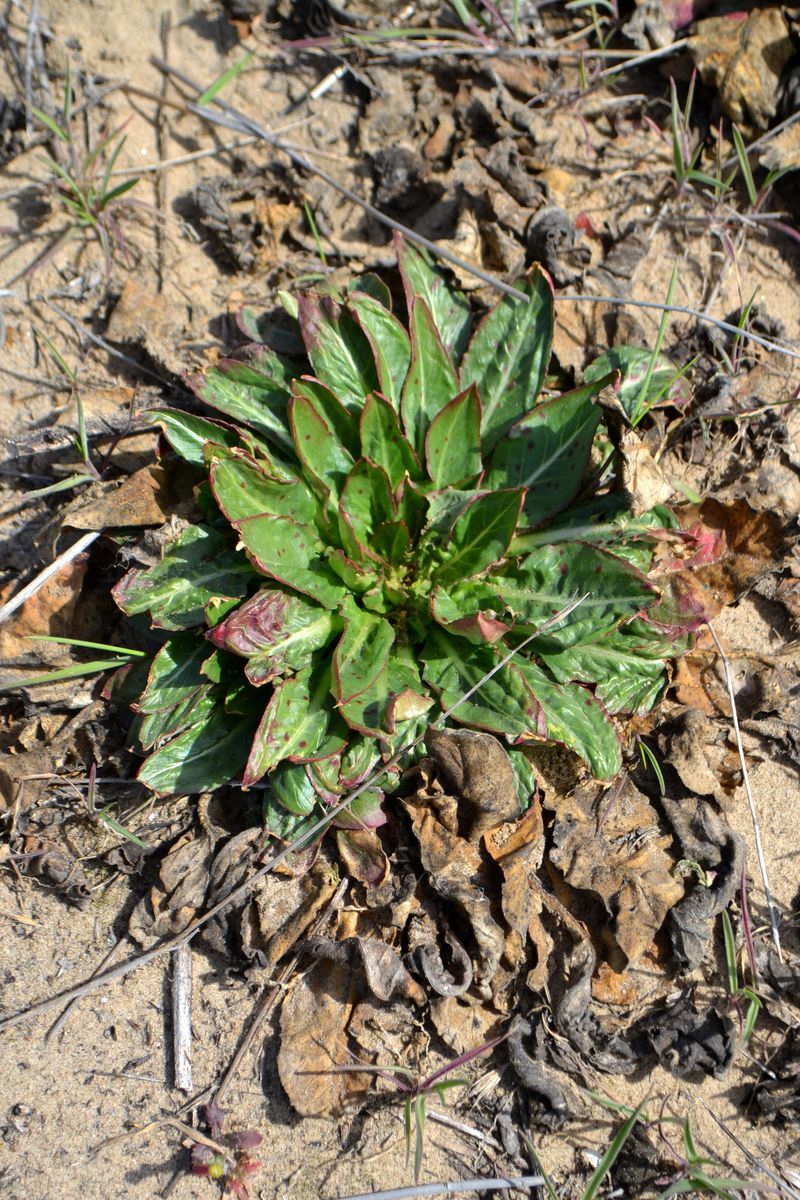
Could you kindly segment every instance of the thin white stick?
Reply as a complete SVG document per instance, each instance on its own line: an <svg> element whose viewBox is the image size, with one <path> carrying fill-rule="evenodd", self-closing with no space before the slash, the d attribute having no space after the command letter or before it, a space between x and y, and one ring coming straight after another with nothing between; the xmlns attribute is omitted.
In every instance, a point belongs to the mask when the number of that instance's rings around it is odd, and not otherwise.
<svg viewBox="0 0 800 1200"><path fill-rule="evenodd" d="M728 658L710 621L706 624L722 661L731 708L736 741L742 772L744 786L751 814L757 857L769 915L773 941L780 961L783 962L777 915L774 906L768 879L768 873L763 851L759 821L751 786L740 730L732 675Z"/></svg>
<svg viewBox="0 0 800 1200"><path fill-rule="evenodd" d="M477 1179L418 1185L378 1192L365 1193L343 1198L343 1200L413 1200L413 1198L457 1194L470 1191L486 1192L528 1189L545 1186L546 1180L540 1175L530 1175L512 1178Z"/></svg>
<svg viewBox="0 0 800 1200"><path fill-rule="evenodd" d="M67 550L60 555L48 566L0 609L0 625L9 619L25 602L39 591L44 584L64 566L68 564L93 543L100 535L100 531L92 531L83 535Z"/></svg>
<svg viewBox="0 0 800 1200"><path fill-rule="evenodd" d="M173 957L172 997L174 1077L175 1087L189 1095L193 1090L192 1073L192 1040L191 1017L192 993L192 955L190 946L186 943L178 947Z"/></svg>

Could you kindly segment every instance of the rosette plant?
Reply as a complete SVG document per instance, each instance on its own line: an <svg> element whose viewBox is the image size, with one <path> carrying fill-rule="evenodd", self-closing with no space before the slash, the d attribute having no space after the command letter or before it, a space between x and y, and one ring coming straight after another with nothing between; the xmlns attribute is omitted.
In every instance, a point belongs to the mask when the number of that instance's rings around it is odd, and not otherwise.
<svg viewBox="0 0 800 1200"><path fill-rule="evenodd" d="M305 356L291 361L254 342L189 381L197 395L221 420L162 408L155 413L173 453L197 467L199 519L167 545L159 564L130 571L116 587L116 600L127 614L147 613L165 637L135 702L134 745L148 755L138 777L159 794L207 790L231 781L266 785L267 824L277 833L320 806L334 803L463 696L509 653L578 596L578 608L526 646L455 711L453 721L507 738L523 792L532 785L522 743L549 738L576 751L597 780L610 780L622 766L616 714L650 710L665 686L667 662L685 649L699 615L671 544L691 541L664 507L633 517L620 490L597 488L610 447L598 396L615 388L617 415L638 391L601 364L584 386L560 395L543 390L553 330L553 295L548 277L537 267L517 285L525 299L505 296L476 324L469 305L418 250L397 240L407 319L394 315L388 288L373 276L361 276L342 294L310 292L288 303ZM380 791L372 788L338 822L352 828L381 824Z"/></svg>

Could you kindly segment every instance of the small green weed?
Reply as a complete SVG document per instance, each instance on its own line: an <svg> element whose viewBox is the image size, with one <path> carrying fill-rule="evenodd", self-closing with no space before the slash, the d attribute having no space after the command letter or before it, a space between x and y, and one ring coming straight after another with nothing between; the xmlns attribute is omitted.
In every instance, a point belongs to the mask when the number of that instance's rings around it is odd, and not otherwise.
<svg viewBox="0 0 800 1200"><path fill-rule="evenodd" d="M30 110L42 126L52 134L61 150L61 161L53 155L45 155L40 159L50 172L50 182L44 186L46 192L54 192L57 201L67 219L67 224L28 269L28 275L48 257L74 237L88 231L94 234L102 248L108 275L115 247L120 250L126 261L130 263L130 253L115 216L115 210L120 199L138 183L138 176L112 186L111 175L125 143L124 125L106 134L95 144L84 149L80 147L73 117L74 92L71 74L68 69L62 111L58 120L35 106Z"/></svg>

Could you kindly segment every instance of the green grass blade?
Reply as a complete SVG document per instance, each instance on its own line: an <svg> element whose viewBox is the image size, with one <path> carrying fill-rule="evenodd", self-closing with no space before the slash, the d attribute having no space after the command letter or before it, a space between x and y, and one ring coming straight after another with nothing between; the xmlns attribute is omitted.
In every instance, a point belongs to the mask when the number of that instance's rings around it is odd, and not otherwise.
<svg viewBox="0 0 800 1200"><path fill-rule="evenodd" d="M145 848L146 844L143 840L129 830L118 821L109 813L107 809L97 810L96 814L101 821L115 834L140 847Z"/></svg>
<svg viewBox="0 0 800 1200"><path fill-rule="evenodd" d="M10 681L0 682L0 692L12 691L22 687L28 687L75 678L98 673L125 665L130 661L127 657L115 657L117 658L95 660L49 672L39 673Z"/></svg>
<svg viewBox="0 0 800 1200"><path fill-rule="evenodd" d="M93 481L93 477L85 474L75 474L57 482L25 493L24 502L26 502L64 491L85 483Z"/></svg>
<svg viewBox="0 0 800 1200"><path fill-rule="evenodd" d="M739 989L739 983L736 956L735 940L731 922L727 910L723 910L721 914L724 943L727 974L727 983L730 994L735 995Z"/></svg>
<svg viewBox="0 0 800 1200"><path fill-rule="evenodd" d="M31 112L46 128L65 144L70 145L70 136L57 122L42 110L31 105Z"/></svg>
<svg viewBox="0 0 800 1200"><path fill-rule="evenodd" d="M582 1196L581 1200L594 1200L603 1181L606 1177L639 1119L648 1098L642 1101L628 1118L623 1122L609 1146L603 1155Z"/></svg>
<svg viewBox="0 0 800 1200"><path fill-rule="evenodd" d="M53 635L26 635L26 639L43 642L75 646L84 648L101 650L124 656L145 658L149 656L147 652L131 648L93 642L85 640Z"/></svg>
<svg viewBox="0 0 800 1200"><path fill-rule="evenodd" d="M213 81L209 87L201 94L196 103L201 106L209 103L225 87L243 71L255 57L255 51L250 51Z"/></svg>
<svg viewBox="0 0 800 1200"><path fill-rule="evenodd" d="M745 144L737 125L733 123L732 132L734 145L740 169L751 206L755 208L758 198L758 194L755 184Z"/></svg>
<svg viewBox="0 0 800 1200"><path fill-rule="evenodd" d="M650 384L670 320L669 308L672 304L677 279L678 263L676 262L673 267L665 304L657 335L646 373L642 382L633 410L634 411L644 402L648 394ZM654 405L654 399L632 424L635 428Z"/></svg>
<svg viewBox="0 0 800 1200"><path fill-rule="evenodd" d="M425 1095L417 1095L415 1102L415 1124L416 1132L414 1170L414 1182L418 1183L420 1178L424 1153L425 1103Z"/></svg>

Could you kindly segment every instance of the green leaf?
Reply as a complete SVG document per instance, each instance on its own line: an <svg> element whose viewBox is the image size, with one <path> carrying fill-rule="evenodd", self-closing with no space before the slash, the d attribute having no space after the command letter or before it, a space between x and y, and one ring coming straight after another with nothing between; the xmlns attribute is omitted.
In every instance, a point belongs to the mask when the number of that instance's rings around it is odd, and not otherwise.
<svg viewBox="0 0 800 1200"><path fill-rule="evenodd" d="M541 709L543 720L543 736L561 743L574 751L587 763L596 779L612 780L622 767L621 751L615 728L601 702L585 688L575 683L556 684L539 666L519 656L508 665L511 671L522 676Z"/></svg>
<svg viewBox="0 0 800 1200"><path fill-rule="evenodd" d="M353 465L353 457L342 444L314 402L305 394L299 392L291 397L289 408L289 416L298 454L307 474L317 481L325 501L327 517L332 518L348 473Z"/></svg>
<svg viewBox="0 0 800 1200"><path fill-rule="evenodd" d="M587 384L599 381L610 374L620 372L621 378L615 389L615 395L632 425L636 425L655 403L660 401L672 403L679 407L686 403L689 398L689 391L685 380L679 378L680 373L670 361L660 354L657 358L646 391L642 394L643 383L647 378L653 351L634 346L620 346L606 352L588 366L584 373L584 380Z"/></svg>
<svg viewBox="0 0 800 1200"><path fill-rule="evenodd" d="M254 573L243 556L230 548L224 535L216 530L200 525L193 525L184 530L177 539L164 549L161 562L146 570L134 569L128 572L112 591L117 603L128 616L150 610L152 622L157 628L177 630L205 624L205 606L214 599L239 599L246 594Z"/></svg>
<svg viewBox="0 0 800 1200"><path fill-rule="evenodd" d="M389 655L382 669L362 692L341 706L340 711L350 727L373 737L396 734L399 723L414 721L428 710L432 702L421 681L416 663L410 662L393 651ZM407 734L403 740L408 740Z"/></svg>
<svg viewBox="0 0 800 1200"><path fill-rule="evenodd" d="M516 631L527 634L542 626L577 595L586 597L564 622L532 644L531 653L559 650L604 634L654 604L658 598L657 587L631 564L598 547L583 542L574 542L541 548L506 568L500 576L493 576L489 582L512 618Z"/></svg>
<svg viewBox="0 0 800 1200"><path fill-rule="evenodd" d="M341 707L367 690L385 669L394 640L394 632L391 625L383 618L360 609L351 597L347 597L342 605L342 612L345 622L345 630L333 654L333 693L337 703Z"/></svg>
<svg viewBox="0 0 800 1200"><path fill-rule="evenodd" d="M217 504L231 523L248 517L266 514L290 516L304 524L312 524L320 511L318 501L306 483L299 478L289 483L274 479L251 457L242 450L236 449L215 454L210 467L210 481Z"/></svg>
<svg viewBox="0 0 800 1200"><path fill-rule="evenodd" d="M360 460L350 473L342 490L339 508L339 528L345 550L355 559L364 558L377 560L382 557L380 545L374 548L376 531L382 524L390 524L395 521L396 513L388 478L382 468L374 466L365 460Z"/></svg>
<svg viewBox="0 0 800 1200"><path fill-rule="evenodd" d="M639 1119L647 1099L647 1097L622 1124L604 1153L586 1188L583 1193L582 1200L594 1200L603 1182Z"/></svg>
<svg viewBox="0 0 800 1200"><path fill-rule="evenodd" d="M592 402L604 384L598 382L554 398L539 405L519 421L495 449L485 483L493 488L519 485L528 489L523 509L524 525L536 526L562 510L573 500L583 480L589 462L592 443L601 417L601 409Z"/></svg>
<svg viewBox="0 0 800 1200"><path fill-rule="evenodd" d="M667 663L688 648L689 638L677 639L660 633L644 621L635 621L595 640L578 643L559 653L541 652L539 658L558 682L573 680L596 685L596 694L611 714L625 711L646 714L658 700L665 687Z"/></svg>
<svg viewBox="0 0 800 1200"><path fill-rule="evenodd" d="M551 351L553 327L553 289L548 277L538 266L533 269L532 277L515 285L529 297L525 301L505 295L481 322L471 340L460 369L461 387L476 385L482 404L482 434L484 451L488 453L515 422L534 406L543 382Z"/></svg>
<svg viewBox="0 0 800 1200"><path fill-rule="evenodd" d="M430 310L423 299L416 297L413 302L410 321L412 358L401 399L401 410L404 429L414 451L421 457L424 453L425 439L431 421L439 412L460 390L455 369L436 328Z"/></svg>
<svg viewBox="0 0 800 1200"><path fill-rule="evenodd" d="M420 465L409 443L402 432L395 408L380 394L371 394L367 399L361 416L360 435L363 458L386 471L393 492L397 489L407 473L412 480L420 477Z"/></svg>
<svg viewBox="0 0 800 1200"><path fill-rule="evenodd" d="M345 595L345 589L331 570L323 554L323 548L316 530L285 516L264 515L247 518L234 524L252 562L260 572L310 597L328 609L334 609Z"/></svg>
<svg viewBox="0 0 800 1200"><path fill-rule="evenodd" d="M367 395L378 388L379 380L369 341L352 316L330 297L307 292L298 299L298 317L303 338L315 375L332 390L346 408L356 412L360 409Z"/></svg>
<svg viewBox="0 0 800 1200"><path fill-rule="evenodd" d="M426 254L396 233L394 241L409 314L412 310L414 296L420 296L426 302L445 349L455 362L459 362L467 345L471 324L471 309L468 301L462 293L448 286L445 275L430 263Z"/></svg>
<svg viewBox="0 0 800 1200"><path fill-rule="evenodd" d="M229 447L233 447L239 444L238 434L232 427L192 414L167 408L147 410L143 415L146 419L158 422L161 426L168 441L177 454L188 462L202 466L204 462L204 447L207 442Z"/></svg>
<svg viewBox="0 0 800 1200"><path fill-rule="evenodd" d="M230 615L209 634L209 638L216 646L248 659L244 672L253 686L260 686L285 673L302 669L310 664L312 654L325 646L341 627L339 620L328 610L298 595L280 588L263 588Z"/></svg>
<svg viewBox="0 0 800 1200"><path fill-rule="evenodd" d="M479 573L500 560L506 552L517 522L524 494L522 488L504 491L486 492L470 502L454 521L445 550L446 561L433 572L433 578L437 583L445 584Z"/></svg>
<svg viewBox="0 0 800 1200"><path fill-rule="evenodd" d="M322 672L314 679L310 668L295 676L281 682L276 686L257 729L243 777L244 786L251 786L284 760L300 761L313 759L325 740L331 720L328 672ZM338 739L338 749L343 748L344 740ZM334 751L328 748L325 757Z"/></svg>
<svg viewBox="0 0 800 1200"><path fill-rule="evenodd" d="M348 452L352 459L358 458L360 450L359 421L358 416L348 411L329 388L315 379L305 376L301 379L293 381L292 394L306 398L326 424L342 447Z"/></svg>
<svg viewBox="0 0 800 1200"><path fill-rule="evenodd" d="M202 721L192 726L150 755L139 770L137 779L159 795L195 794L219 788L236 776L246 761L256 722L254 718L227 712L218 704Z"/></svg>
<svg viewBox="0 0 800 1200"><path fill-rule="evenodd" d="M380 390L395 408L399 409L401 395L411 360L411 347L408 334L398 320L380 303L369 296L355 292L349 299L348 306L369 341L376 364Z"/></svg>
<svg viewBox="0 0 800 1200"><path fill-rule="evenodd" d="M319 800L303 766L282 762L270 775L270 789L272 798L287 812L296 816L307 816L314 810Z"/></svg>
<svg viewBox="0 0 800 1200"><path fill-rule="evenodd" d="M430 635L421 652L424 663L423 677L439 694L441 707L447 710L477 684L481 684L474 696L460 704L452 717L458 722L502 735L559 741L575 751L587 762L597 779L611 779L621 768L621 755L616 732L602 705L586 689L574 684L558 685L533 663L518 655L482 684L483 677L502 660L505 652L499 647L475 646L442 630L437 630Z"/></svg>
<svg viewBox="0 0 800 1200"><path fill-rule="evenodd" d="M426 460L429 476L438 489L457 484L479 476L482 469L481 448L481 406L475 386L470 386L446 405L432 421L426 437Z"/></svg>
<svg viewBox="0 0 800 1200"><path fill-rule="evenodd" d="M290 365L272 354L263 367L258 368L232 359L225 359L203 374L190 376L187 381L201 400L237 421L242 421L292 453L294 449L286 419L286 411L292 374ZM267 371L268 364L273 370Z"/></svg>
<svg viewBox="0 0 800 1200"><path fill-rule="evenodd" d="M184 632L173 636L158 652L151 663L147 684L135 709L143 714L171 708L186 701L200 688L209 686L209 679L201 673L201 667L212 651L207 641L193 632Z"/></svg>

